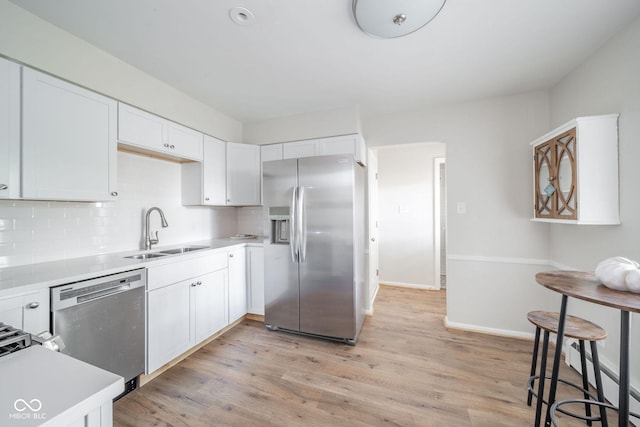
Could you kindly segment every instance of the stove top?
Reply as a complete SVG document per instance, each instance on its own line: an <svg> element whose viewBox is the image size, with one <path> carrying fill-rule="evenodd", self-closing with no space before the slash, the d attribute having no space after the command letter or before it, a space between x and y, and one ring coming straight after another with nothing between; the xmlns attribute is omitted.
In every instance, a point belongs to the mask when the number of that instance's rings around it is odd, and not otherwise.
<svg viewBox="0 0 640 427"><path fill-rule="evenodd" d="M33 344L31 334L15 328L9 325L0 322L0 357L11 353L28 347Z"/></svg>

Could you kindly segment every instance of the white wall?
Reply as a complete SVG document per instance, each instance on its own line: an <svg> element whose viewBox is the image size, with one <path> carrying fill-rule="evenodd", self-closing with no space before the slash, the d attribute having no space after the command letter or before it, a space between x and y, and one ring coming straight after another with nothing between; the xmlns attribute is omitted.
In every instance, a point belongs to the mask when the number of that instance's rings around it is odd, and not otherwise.
<svg viewBox="0 0 640 427"><path fill-rule="evenodd" d="M434 248L433 158L445 156L445 145L440 143L419 143L406 145L381 147L377 149L378 161L379 234L379 259L380 279L382 283L411 286L438 288L440 284L434 282Z"/></svg>
<svg viewBox="0 0 640 427"><path fill-rule="evenodd" d="M255 122L244 123L244 142L255 144L265 144L308 139L322 137L360 133L360 112L358 106L319 112L302 114L286 117Z"/></svg>
<svg viewBox="0 0 640 427"><path fill-rule="evenodd" d="M181 205L181 164L127 153L118 152L119 201L96 203L26 201L0 201L0 267L19 265L85 256L103 253L142 249L144 214L149 207L158 206L164 211L169 227L161 229L156 212L152 217L152 231L159 230L160 245L165 245L228 236L236 233L236 215L235 208L186 207Z"/></svg>
<svg viewBox="0 0 640 427"><path fill-rule="evenodd" d="M531 335L532 331L525 314L532 309L556 309L552 295L535 282L534 273L547 268L544 262L549 259L548 224L530 222L532 211L532 166L529 142L549 130L549 99L546 91L523 94L363 119L363 134L370 146L381 146L429 141L440 141L446 144L448 213L447 320L452 325L519 335ZM466 214L456 214L456 202L466 202Z"/></svg>
<svg viewBox="0 0 640 427"><path fill-rule="evenodd" d="M619 161L621 226L587 226L555 225L551 226L551 252L554 260L581 270L593 271L599 261L612 256L622 256L640 261L640 197L638 191L640 180L640 169L637 164L640 156L640 49L640 20L639 18L596 52L592 57L558 83L551 91L551 126L555 127L575 117L619 112ZM617 310L596 306L571 299L568 310L598 323L609 332L601 357L605 363L617 370L618 358L619 315ZM640 358L640 316L632 314L632 384L640 389L640 366L637 362Z"/></svg>
<svg viewBox="0 0 640 427"><path fill-rule="evenodd" d="M225 140L242 141L242 123L235 120L190 97L170 86L150 76L80 39L54 26L5 0L0 0L0 55L7 57L96 91Z"/></svg>

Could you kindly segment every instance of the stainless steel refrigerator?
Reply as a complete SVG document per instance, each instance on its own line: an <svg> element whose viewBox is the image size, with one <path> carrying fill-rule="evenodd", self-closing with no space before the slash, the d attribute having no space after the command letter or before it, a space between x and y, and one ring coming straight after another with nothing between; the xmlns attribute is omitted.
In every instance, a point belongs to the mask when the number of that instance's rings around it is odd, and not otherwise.
<svg viewBox="0 0 640 427"><path fill-rule="evenodd" d="M265 269L265 321L267 328L317 336L355 344L364 320L365 289L364 282L364 253L365 231L364 196L364 168L349 155L333 155L263 162L264 241Z"/></svg>

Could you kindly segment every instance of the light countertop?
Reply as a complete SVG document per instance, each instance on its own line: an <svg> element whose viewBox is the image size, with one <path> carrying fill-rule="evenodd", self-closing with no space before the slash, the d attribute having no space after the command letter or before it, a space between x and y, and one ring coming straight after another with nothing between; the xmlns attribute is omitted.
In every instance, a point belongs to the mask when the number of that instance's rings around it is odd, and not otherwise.
<svg viewBox="0 0 640 427"><path fill-rule="evenodd" d="M65 426L78 420L85 415L104 404L111 405L111 401L124 390L124 381L122 377L60 353L45 349L37 344L26 349L15 352L0 358L0 376L4 385L0 388L0 426Z"/></svg>
<svg viewBox="0 0 640 427"><path fill-rule="evenodd" d="M98 255L11 267L0 268L0 297L24 293L50 287L130 270L168 263L192 257L197 257L212 251L224 250L236 246L262 246L262 239L241 239L222 238L210 240L154 247L151 251L136 250ZM127 256L147 252L155 252L186 246L206 246L210 249L194 251L182 254L170 255L144 260L125 258Z"/></svg>

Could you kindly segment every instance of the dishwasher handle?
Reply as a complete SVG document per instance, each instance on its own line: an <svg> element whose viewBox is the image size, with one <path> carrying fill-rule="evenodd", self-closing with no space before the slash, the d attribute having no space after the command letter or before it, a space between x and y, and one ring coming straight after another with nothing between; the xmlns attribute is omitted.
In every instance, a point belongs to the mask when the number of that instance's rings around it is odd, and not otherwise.
<svg viewBox="0 0 640 427"><path fill-rule="evenodd" d="M77 302L78 304L93 300L102 297L119 293L132 289L131 288L130 284L127 284L107 289L77 297Z"/></svg>
<svg viewBox="0 0 640 427"><path fill-rule="evenodd" d="M68 308L84 303L118 294L118 293L127 292L146 285L146 273L144 269L138 269L136 270L128 271L72 283L51 288L51 312Z"/></svg>

